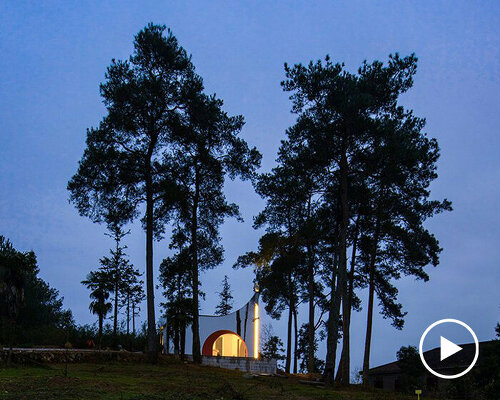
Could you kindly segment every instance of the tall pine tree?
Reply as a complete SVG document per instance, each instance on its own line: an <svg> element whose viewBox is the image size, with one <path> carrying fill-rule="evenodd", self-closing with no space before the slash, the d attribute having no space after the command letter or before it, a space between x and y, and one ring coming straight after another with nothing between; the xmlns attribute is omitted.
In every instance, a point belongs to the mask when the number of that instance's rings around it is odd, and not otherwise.
<svg viewBox="0 0 500 400"><path fill-rule="evenodd" d="M223 261L223 249L220 243L219 227L226 218L233 217L241 220L237 204L227 202L223 189L226 177L248 179L253 178L256 169L260 164L261 155L256 148L249 148L248 144L238 136L243 124L243 116L232 117L222 110L223 101L213 96L206 95L200 91L192 96L184 111L184 115L178 118L172 151L172 167L175 171L176 192L165 191L161 213L167 221L174 221L172 246L177 249L188 248L190 252L192 300L192 324L193 340L192 349L194 362L201 362L201 350L199 332L199 301L200 271L215 267ZM197 82L202 88L201 77Z"/></svg>
<svg viewBox="0 0 500 400"><path fill-rule="evenodd" d="M113 60L100 87L101 95L107 110L107 114L97 128L90 128L87 133L87 145L77 171L68 184L71 200L82 214L97 222L101 222L109 197L115 197L131 211L129 219L136 217L140 210L145 209L143 221L146 234L146 265L148 353L151 361L156 361L157 353L156 327L154 299L153 256L153 241L156 234L158 238L162 231L162 221L157 212L161 192L169 191L170 181L168 155L172 132L172 123L182 113L191 91L197 89L197 82L193 74L194 69L187 53L179 44L174 35L165 26L150 24L135 36L133 53L128 60Z"/></svg>
<svg viewBox="0 0 500 400"><path fill-rule="evenodd" d="M222 287L221 292L218 293L219 297L219 303L216 307L216 311L215 314L223 316L224 315L228 315L231 311L233 307L233 297L231 291L230 284L229 284L227 275L225 275L222 283Z"/></svg>

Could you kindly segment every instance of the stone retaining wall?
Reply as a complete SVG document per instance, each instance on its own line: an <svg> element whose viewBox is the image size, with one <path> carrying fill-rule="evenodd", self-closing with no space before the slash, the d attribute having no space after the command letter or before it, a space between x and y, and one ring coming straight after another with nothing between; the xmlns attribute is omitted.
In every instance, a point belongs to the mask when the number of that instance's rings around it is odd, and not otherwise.
<svg viewBox="0 0 500 400"><path fill-rule="evenodd" d="M12 350L10 357L11 362L15 364L75 363L79 362L90 363L97 363L114 361L139 363L148 361L146 355L142 353L134 353L125 351L93 350L63 349L23 349L17 348ZM278 361L241 357L202 356L202 364L205 365L254 373L276 374ZM0 365L5 364L8 359L10 350L4 348L0 353ZM191 355L186 357L191 360Z"/></svg>
<svg viewBox="0 0 500 400"><path fill-rule="evenodd" d="M62 349L13 349L10 358L12 363L19 364L44 363L66 363L85 362L94 363L114 361L135 362L142 362L146 360L146 356L142 353L134 353L123 351L92 350ZM0 364L5 364L9 356L9 349L0 350Z"/></svg>
<svg viewBox="0 0 500 400"><path fill-rule="evenodd" d="M246 357L233 357L211 356L202 356L202 364L212 366L229 369L239 370L254 373L276 374L277 370L277 361L274 359L269 360L248 358Z"/></svg>

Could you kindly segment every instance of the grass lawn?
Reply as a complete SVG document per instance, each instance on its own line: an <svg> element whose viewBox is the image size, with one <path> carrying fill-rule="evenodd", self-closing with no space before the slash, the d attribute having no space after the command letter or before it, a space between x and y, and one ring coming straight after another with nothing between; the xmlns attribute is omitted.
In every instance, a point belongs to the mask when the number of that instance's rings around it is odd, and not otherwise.
<svg viewBox="0 0 500 400"><path fill-rule="evenodd" d="M210 367L185 364L173 359L162 359L158 365L123 363L93 364L68 364L67 376L65 376L65 365L52 365L44 367L28 366L24 367L0 368L0 399L34 399L39 400L52 399L62 400L77 399L176 400L241 400L274 399L299 400L314 399L384 399L393 400L414 398L377 391L362 392L360 388L340 389L327 389L303 385L293 378L262 377L252 378L241 372Z"/></svg>

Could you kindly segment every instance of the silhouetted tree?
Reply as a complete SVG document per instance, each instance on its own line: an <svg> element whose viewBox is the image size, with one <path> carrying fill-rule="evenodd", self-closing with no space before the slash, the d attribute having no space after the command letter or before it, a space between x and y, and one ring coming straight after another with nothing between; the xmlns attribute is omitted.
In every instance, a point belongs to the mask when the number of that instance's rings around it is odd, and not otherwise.
<svg viewBox="0 0 500 400"><path fill-rule="evenodd" d="M188 248L183 248L178 253L171 257L165 258L160 265L160 280L163 290L163 294L167 301L161 305L164 306L167 320L167 327L173 336L174 350L174 354L178 355L180 354L183 359L185 351L185 338L186 328L188 324L192 323L193 315L191 276L191 254Z"/></svg>
<svg viewBox="0 0 500 400"><path fill-rule="evenodd" d="M428 185L435 177L435 162L439 153L435 141L427 139L422 132L423 122L397 104L399 96L411 87L416 69L416 59L414 55L402 58L397 55L390 56L387 65L377 61L363 64L355 75L346 71L343 64L331 62L330 58L305 66L298 64L292 67L285 66L286 79L283 83L284 90L291 92L292 111L298 114L297 122L288 134L289 147L297 153L309 175L317 176L323 204L331 207L331 217L323 214L323 219L331 219L330 228L323 233L321 247L331 254L329 263L323 255L322 269L325 277L327 270L331 271L327 281L331 289L330 295L325 376L328 383L333 383L337 345L339 337L340 305L343 305L343 353L340 381L349 383L349 323L353 294L355 258L349 274L347 270L347 246L358 244L359 228L354 224L363 223L366 231L370 231L372 241L371 249L377 248L373 242L378 242L382 223L376 223L379 208L372 206L375 199L383 199L386 186L393 188L403 185L407 190L401 201L419 211L412 216L417 220L400 221L399 230L406 223L413 223L405 232L414 235L413 239L421 238L426 245L423 256L418 254L419 261L408 267L405 272L420 274L422 260L435 261L432 253L438 250L434 237L420 227L422 220L450 206L446 201L442 203L428 201ZM398 313L393 291L384 301L391 313ZM381 278L377 280L381 287L389 288L388 281ZM372 273L372 289L377 274ZM358 196L360 190L365 192L365 196ZM407 158L401 157L407 150ZM394 140L397 134L400 141Z"/></svg>
<svg viewBox="0 0 500 400"><path fill-rule="evenodd" d="M428 139L423 132L424 121L412 115L411 111L404 111L401 107L392 110L390 114L376 120L373 125L375 139L366 161L366 178L369 183L370 197L368 204L369 215L364 218L364 236L360 246L364 275L367 280L369 294L363 377L366 383L368 376L370 347L374 301L374 295L377 294L382 307L382 315L393 320L393 325L402 328L404 314L401 310L401 305L396 302L397 290L390 282L404 275L410 275L426 281L430 278L424 269L427 265L438 265L441 249L437 240L423 225L426 219L446 210L451 210L451 204L448 200L440 201L429 200L429 187L432 181L437 178L436 165L439 155L439 149L435 139Z"/></svg>
<svg viewBox="0 0 500 400"><path fill-rule="evenodd" d="M90 128L87 133L87 145L77 171L68 184L71 200L82 214L97 222L102 222L110 196L116 198L128 212L126 216L130 220L137 216L141 206L145 205L144 225L146 233L146 269L148 336L148 351L151 361L155 361L157 356L156 324L154 302L153 257L153 238L160 235L163 227L157 212L160 195L169 189L169 159L167 155L172 133L172 121L177 119L185 107L185 100L196 83L193 77L193 68L190 58L169 29L164 26L150 24L134 37L134 51L128 61L113 60L107 70L105 82L100 86L101 95L107 110L107 114L97 128Z"/></svg>
<svg viewBox="0 0 500 400"><path fill-rule="evenodd" d="M22 252L15 249L10 241L4 237L0 235L0 342L12 345L17 343L30 344L46 344L63 343L69 331L74 327L74 323L71 311L63 309L63 299L56 290L38 276L39 270L34 251Z"/></svg>
<svg viewBox="0 0 500 400"><path fill-rule="evenodd" d="M271 335L265 342L262 346L261 356L265 359L274 359L278 361L285 359L284 352L283 343L281 339L275 335Z"/></svg>
<svg viewBox="0 0 500 400"><path fill-rule="evenodd" d="M18 330L16 334L17 343L48 344L61 343L65 342L68 334L75 326L72 313L69 309L64 309L63 302L64 298L60 296L59 291L52 287L38 276L39 269L38 267L28 274L24 287L24 300L20 308L16 323Z"/></svg>
<svg viewBox="0 0 500 400"><path fill-rule="evenodd" d="M231 293L231 290L227 275L225 275L222 284L222 290L218 293L220 299L219 303L216 307L215 315L228 315L231 311L233 307L233 297Z"/></svg>
<svg viewBox="0 0 500 400"><path fill-rule="evenodd" d="M140 305L146 298L146 295L143 288L144 284L142 280L137 284L130 287L130 304L131 308L132 328L132 334L135 339L136 336L136 318L139 314L141 310Z"/></svg>
<svg viewBox="0 0 500 400"><path fill-rule="evenodd" d="M90 293L91 302L89 306L91 313L98 316L98 345L101 347L103 331L103 323L106 316L112 309L112 304L108 300L110 296L110 291L111 291L109 278L104 271L101 270L93 271L88 274L86 280L80 282L92 291Z"/></svg>
<svg viewBox="0 0 500 400"><path fill-rule="evenodd" d="M267 312L273 319L280 319L284 311L288 308L287 335L287 340L285 362L285 370L288 374L291 368L292 346L292 324L295 318L295 336L294 367L296 373L297 365L297 323L296 318L299 301L299 280L304 269L305 257L301 249L286 238L275 233L267 233L259 239L259 248L257 252L250 252L238 258L235 268L253 266L255 270L256 280Z"/></svg>
<svg viewBox="0 0 500 400"><path fill-rule="evenodd" d="M311 362L308 357L312 354L316 353L318 346L318 339L315 335L313 344L315 348L314 352L310 352L308 348L309 344L309 334L310 330L307 324L303 324L299 330L298 343L298 350L300 361L299 371L302 373L306 372L311 373L322 373L324 369L325 363L324 361L316 357L312 361L312 370L311 367Z"/></svg>
<svg viewBox="0 0 500 400"><path fill-rule="evenodd" d="M237 136L243 125L243 116L230 117L222 109L223 101L215 97L202 94L202 79L198 77L197 82L199 91L190 98L186 105L183 118L179 118L173 139L175 144L172 150L172 157L175 173L176 193L165 192L162 212L166 220L174 220L172 247L179 249L186 247L190 250L193 310L193 344L192 349L194 362L201 362L199 330L199 275L200 271L215 267L223 261L223 249L220 243L219 228L225 218L235 217L241 220L237 204L227 202L223 189L225 177L248 179L252 178L255 170L260 164L261 154L254 148L250 149L245 141Z"/></svg>
<svg viewBox="0 0 500 400"><path fill-rule="evenodd" d="M420 388L421 384L421 376L425 373L425 369L421 362L418 350L415 346L402 346L397 353L398 366L400 367L401 375L398 381L398 390L411 393L416 389Z"/></svg>
<svg viewBox="0 0 500 400"><path fill-rule="evenodd" d="M20 309L23 303L25 295L25 284L28 276L36 270L36 258L34 252L29 252L23 253L16 250L8 239L0 235L0 316L2 324L2 338L11 344L14 339L15 324Z"/></svg>
<svg viewBox="0 0 500 400"><path fill-rule="evenodd" d="M116 345L118 324L118 318L119 308L124 305L123 302L131 288L138 283L136 278L141 275L138 270L135 270L124 252L127 246L121 244L122 240L129 232L124 231L120 222L115 220L107 226L110 231L107 235L113 238L115 242L115 248L110 250L110 256L105 256L100 260L103 277L109 279L108 286L113 294L113 339L114 345Z"/></svg>
<svg viewBox="0 0 500 400"><path fill-rule="evenodd" d="M264 227L268 233L281 238L282 245L276 246L269 246L264 256L270 251L269 262L275 256L283 257L286 252L304 255L300 263L292 262L293 267L302 271L295 271L295 276L301 275L301 279L295 280L302 300L308 302L308 326L312 327L309 337L311 345L307 347L311 353L308 359L314 361L314 331L317 324L315 320L315 311L318 301L323 300L321 281L316 279L319 269L318 248L321 235L318 222L319 196L321 185L321 179L305 151L302 145L295 146L291 140L282 141L277 158L278 165L269 173L260 175L256 183L256 192L267 200L264 210L255 218L255 228ZM295 303L289 310L289 338L291 330L291 317L296 310ZM287 137L293 138L298 127L294 126L287 131ZM288 247L288 251L283 251L278 248L283 245ZM289 361L284 367L289 369ZM287 342L287 350L290 346L290 341Z"/></svg>
<svg viewBox="0 0 500 400"><path fill-rule="evenodd" d="M130 333L130 323L132 320L132 331L135 336L135 317L138 311L138 305L145 299L145 295L143 287L145 283L139 278L143 275L130 264L127 264L123 274L120 307L125 307L126 313L126 331L128 336Z"/></svg>

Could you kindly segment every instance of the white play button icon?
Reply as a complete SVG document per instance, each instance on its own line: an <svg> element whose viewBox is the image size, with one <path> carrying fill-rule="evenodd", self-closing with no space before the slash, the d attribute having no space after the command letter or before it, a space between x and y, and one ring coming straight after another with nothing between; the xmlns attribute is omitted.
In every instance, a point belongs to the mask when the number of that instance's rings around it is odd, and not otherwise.
<svg viewBox="0 0 500 400"><path fill-rule="evenodd" d="M440 361L442 361L451 356L462 350L462 347L459 346L447 339L442 336L440 338Z"/></svg>
<svg viewBox="0 0 500 400"><path fill-rule="evenodd" d="M468 373L474 366L478 359L479 353L479 343L476 335L472 329L465 323L456 319L447 318L435 322L426 328L420 339L419 348L419 353L422 363L429 372L435 376L444 379L453 379L461 377ZM434 328L443 324L454 324L465 328L470 334L474 340L475 350L474 358L473 359L466 369L458 373L451 375L443 374L432 369L427 362L424 353L423 348L425 339L428 333ZM464 349L451 341L440 335L440 362ZM438 357L434 357L435 361L432 365L440 371L442 371L436 363ZM437 355L434 349L427 352Z"/></svg>

